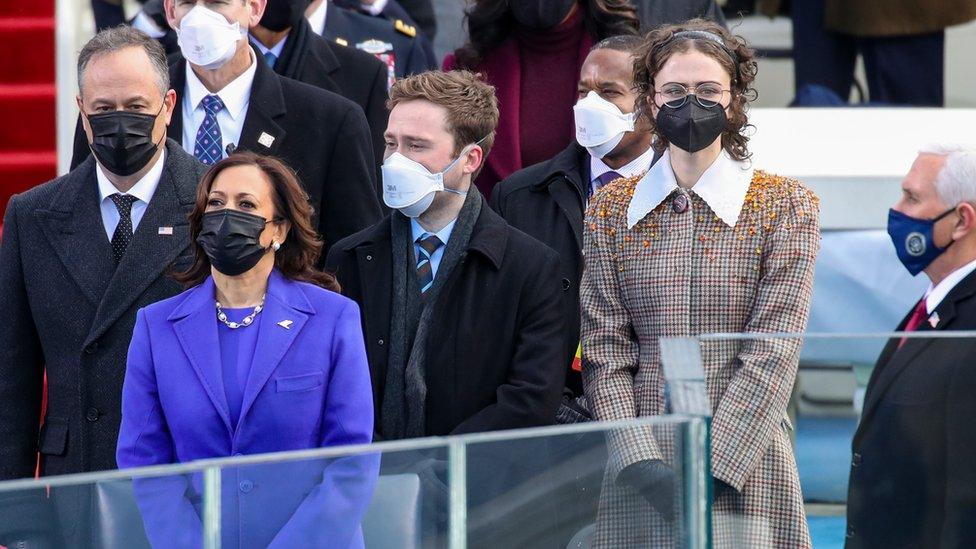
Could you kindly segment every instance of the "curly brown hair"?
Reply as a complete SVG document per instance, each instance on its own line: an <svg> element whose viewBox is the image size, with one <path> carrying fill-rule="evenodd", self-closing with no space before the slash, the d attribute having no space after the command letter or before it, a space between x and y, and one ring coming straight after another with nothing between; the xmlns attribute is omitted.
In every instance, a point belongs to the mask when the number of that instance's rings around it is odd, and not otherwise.
<svg viewBox="0 0 976 549"><path fill-rule="evenodd" d="M290 222L291 226L288 237L275 254L275 265L286 278L310 283L335 292L340 292L340 287L335 277L331 274L317 270L315 266L322 250L322 241L312 225L313 209L294 172L283 162L275 158L261 155L251 152L238 152L214 164L205 174L198 185L193 209L189 215L190 246L196 260L186 272L174 273L173 277L187 288L201 284L211 273L211 264L205 252L196 241L201 231L202 217L206 210L210 191L217 176L226 169L237 166L254 166L264 173L272 185L272 201L277 219Z"/></svg>
<svg viewBox="0 0 976 549"><path fill-rule="evenodd" d="M748 136L744 133L749 126L747 112L748 103L755 100L758 95L752 85L756 79L757 67L754 50L748 47L744 39L731 33L719 24L701 19L694 19L678 24L661 26L646 34L643 45L635 54L634 79L638 94L636 109L647 121L655 136L654 147L658 153L663 153L670 143L658 130L650 108L655 96L654 79L670 57L678 53L685 53L692 50L700 52L716 60L731 77L731 101L729 107L728 125L722 134L722 146L731 157L740 161L748 159L751 155L748 150ZM695 31L711 33L721 38L726 47L706 38L674 35L686 31Z"/></svg>

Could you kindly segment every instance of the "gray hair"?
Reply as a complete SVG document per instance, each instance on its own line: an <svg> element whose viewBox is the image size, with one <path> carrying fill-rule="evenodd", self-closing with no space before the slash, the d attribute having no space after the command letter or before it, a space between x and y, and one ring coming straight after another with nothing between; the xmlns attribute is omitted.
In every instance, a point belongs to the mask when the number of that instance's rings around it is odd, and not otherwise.
<svg viewBox="0 0 976 549"><path fill-rule="evenodd" d="M126 25L122 25L106 29L98 33L84 45L79 55L77 65L77 73L79 89L81 89L85 70L95 57L133 47L141 47L147 55L156 74L157 85L161 94L165 95L170 86L168 65L164 48L159 42L140 31Z"/></svg>
<svg viewBox="0 0 976 549"><path fill-rule="evenodd" d="M935 144L927 146L920 150L918 154L932 154L946 157L946 162L936 178L935 184L938 197L946 206L953 207L964 202L976 203L976 146L959 144Z"/></svg>

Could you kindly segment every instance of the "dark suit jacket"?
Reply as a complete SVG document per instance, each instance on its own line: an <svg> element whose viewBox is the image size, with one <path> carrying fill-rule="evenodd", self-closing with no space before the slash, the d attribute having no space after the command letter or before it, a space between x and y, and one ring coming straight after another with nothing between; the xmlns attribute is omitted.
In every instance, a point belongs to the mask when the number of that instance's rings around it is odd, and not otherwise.
<svg viewBox="0 0 976 549"><path fill-rule="evenodd" d="M551 249L507 225L498 215L485 206L475 225L467 250L443 287L435 306L427 349L427 435L438 436L553 424L564 382L565 354L562 336L565 325L559 301L561 290L557 257ZM336 272L345 295L360 303L373 386L377 425L382 425L381 404L387 373L393 277L390 219L385 220L338 243L329 253L326 267Z"/></svg>
<svg viewBox="0 0 976 549"><path fill-rule="evenodd" d="M972 426L976 415L976 339L909 339L899 350L897 340L890 341L881 354L868 385L862 418L852 444L853 453L848 496L848 548L976 547L976 429ZM919 332L950 330L976 330L976 272L957 284L935 309L939 321L936 329L924 321ZM902 330L910 315L898 327Z"/></svg>
<svg viewBox="0 0 976 549"><path fill-rule="evenodd" d="M570 368L580 341L579 285L583 267L582 254L582 230L589 177L589 154L585 149L574 143L551 160L528 167L514 173L494 187L490 201L491 207L503 217L507 223L546 244L558 253L563 316L566 320L566 329L562 335L567 361L567 386L576 395L582 395L581 373Z"/></svg>
<svg viewBox="0 0 976 549"><path fill-rule="evenodd" d="M170 139L162 178L120 264L116 266L100 213L94 158L90 158L67 174L12 198L6 211L0 257L0 347L3 351L0 375L0 479L33 477L37 451L42 455L41 475L55 475L116 468L115 451L120 422L120 401L127 352L137 309L179 293L179 285L164 274L173 263L187 268L192 260L188 247L187 215L193 204L197 184L205 168ZM69 528L88 528L82 496L59 499L60 515L77 524ZM48 378L48 405L43 428L38 432L44 371ZM172 235L159 234L159 227L172 227ZM27 513L18 517L27 520L36 519Z"/></svg>
<svg viewBox="0 0 976 549"><path fill-rule="evenodd" d="M436 69L436 60L429 57L429 52L425 50L425 40L421 35L409 36L397 30L392 21L376 18L353 11L340 8L329 2L327 6L326 22L323 37L330 41L344 40L351 48L370 40L377 40L391 45L394 58L395 75L397 79L431 70Z"/></svg>
<svg viewBox="0 0 976 549"><path fill-rule="evenodd" d="M370 129L371 141L376 169L382 163L384 148L383 134L386 129L389 114L386 105L388 94L388 71L386 65L371 54L331 42L314 33L304 18L300 23L308 27L307 49L300 72L294 75L288 74L283 75L328 91L339 94L360 106L364 112ZM283 61L293 44L290 40L285 46L282 56ZM283 65L280 61L274 69L282 75ZM382 196L381 187L377 185L378 196Z"/></svg>
<svg viewBox="0 0 976 549"><path fill-rule="evenodd" d="M315 211L315 223L324 241L323 251L338 240L370 225L380 218L381 212L375 189L376 174L368 126L361 109L349 100L310 85L277 76L265 62L257 62L250 101L237 149L278 157L294 169L308 194ZM169 137L181 143L183 134L182 101L186 84L186 61L180 58L170 65L171 87L178 93L177 105L168 130ZM91 153L84 132L76 131L73 167ZM263 133L273 138L269 147L261 142Z"/></svg>

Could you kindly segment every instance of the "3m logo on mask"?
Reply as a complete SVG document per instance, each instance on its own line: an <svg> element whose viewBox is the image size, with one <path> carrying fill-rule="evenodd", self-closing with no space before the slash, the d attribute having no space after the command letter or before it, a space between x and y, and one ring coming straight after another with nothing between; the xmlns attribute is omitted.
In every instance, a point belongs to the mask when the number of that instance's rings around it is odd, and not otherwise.
<svg viewBox="0 0 976 549"><path fill-rule="evenodd" d="M926 251L926 241L924 235L918 232L913 232L908 234L905 241L905 249L911 256L916 257L922 256Z"/></svg>

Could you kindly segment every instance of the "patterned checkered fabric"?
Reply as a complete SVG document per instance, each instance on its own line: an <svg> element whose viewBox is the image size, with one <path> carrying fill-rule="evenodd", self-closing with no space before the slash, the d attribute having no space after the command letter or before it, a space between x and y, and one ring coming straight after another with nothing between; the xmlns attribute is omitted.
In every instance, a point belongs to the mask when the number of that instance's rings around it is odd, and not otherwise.
<svg viewBox="0 0 976 549"><path fill-rule="evenodd" d="M221 159L223 152L222 137L216 114L224 108L224 102L216 95L207 95L201 101L206 113L204 119L199 128L195 138L194 156L203 163L207 165L213 165Z"/></svg>
<svg viewBox="0 0 976 549"><path fill-rule="evenodd" d="M115 193L109 196L115 205L119 213L120 218L112 237L111 242L113 254L116 264L120 261L133 235L133 225L131 215L131 208L133 203L138 199L134 196L126 194Z"/></svg>
<svg viewBox="0 0 976 549"><path fill-rule="evenodd" d="M627 227L627 208L639 177L619 180L607 186L592 199L584 229L585 268L581 284L583 371L585 391L597 420L606 421L664 414L664 381L657 338L723 332L802 332L806 326L812 292L814 264L820 241L818 199L798 182L756 171L736 226L728 227L693 190L677 190L631 229ZM795 462L788 436L786 409L798 366L800 340L711 341L701 346L712 410L712 474L737 489L723 494L713 507L714 547L811 547ZM673 547L677 542L673 532L633 489L616 486L614 481L621 468L640 460L661 459L677 467L673 437L632 429L609 436L611 458L601 498L595 547ZM671 203L681 193L691 206L678 213Z"/></svg>
<svg viewBox="0 0 976 549"><path fill-rule="evenodd" d="M418 247L417 273L422 295L433 286L434 275L431 263L431 259L435 251L443 245L443 243L438 236L425 233L416 240Z"/></svg>

